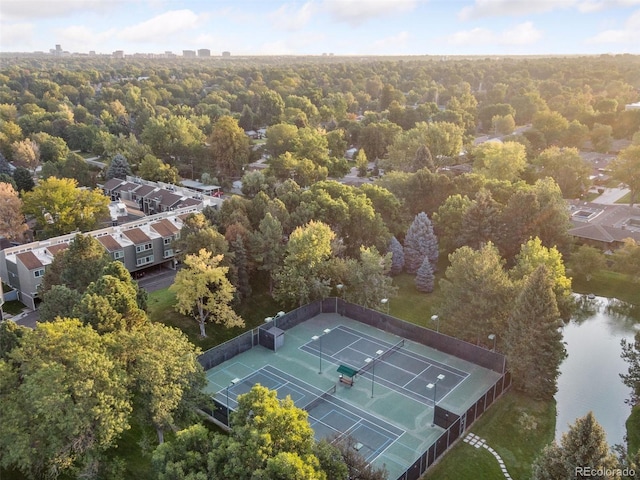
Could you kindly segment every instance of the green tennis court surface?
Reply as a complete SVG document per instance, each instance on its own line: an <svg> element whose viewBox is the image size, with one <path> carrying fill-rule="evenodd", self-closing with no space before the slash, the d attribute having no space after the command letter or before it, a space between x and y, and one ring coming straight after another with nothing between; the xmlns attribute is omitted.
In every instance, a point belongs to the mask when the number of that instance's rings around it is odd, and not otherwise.
<svg viewBox="0 0 640 480"><path fill-rule="evenodd" d="M334 313L321 313L285 331L283 344L274 351L258 345L223 362L207 371L208 385L205 390L222 406L228 405L232 411L237 405L237 396L248 391L257 383L277 391L280 399L289 395L296 405L307 410L316 438L331 438L337 435L351 435L361 446L359 452L376 466L385 466L392 480L402 475L443 433L443 428L432 426L434 416L433 397L435 393L438 406L461 415L501 377L499 373L437 350ZM340 382L337 369L342 365L357 372L352 386ZM426 387L439 377L437 393Z"/></svg>

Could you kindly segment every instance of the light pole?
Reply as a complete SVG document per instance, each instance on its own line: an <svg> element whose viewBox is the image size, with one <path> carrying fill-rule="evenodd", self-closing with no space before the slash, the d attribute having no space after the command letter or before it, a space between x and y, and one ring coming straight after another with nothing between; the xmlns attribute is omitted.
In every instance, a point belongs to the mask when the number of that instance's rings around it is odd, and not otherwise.
<svg viewBox="0 0 640 480"><path fill-rule="evenodd" d="M434 427L435 425L435 412L437 401L437 396L436 398L437 390L437 386L438 382L444 379L445 375L443 374L439 374L436 379L434 383L429 383L427 386L428 389L433 390L433 397L434 409L433 418L431 426Z"/></svg>
<svg viewBox="0 0 640 480"><path fill-rule="evenodd" d="M375 374L375 367L376 361L379 357L381 355L384 353L382 349L376 351L376 355L375 359L373 359L369 357L365 359L366 364L373 362L372 369L372 379L371 394L371 398L374 398L374 394Z"/></svg>
<svg viewBox="0 0 640 480"><path fill-rule="evenodd" d="M336 303L335 310L337 314L338 312L338 295L340 295L341 296L344 285L342 284L337 284L336 286L337 292L336 299Z"/></svg>
<svg viewBox="0 0 640 480"><path fill-rule="evenodd" d="M431 317L431 321L434 322L436 322L436 330L438 334L439 332L439 316L437 315L432 315Z"/></svg>
<svg viewBox="0 0 640 480"><path fill-rule="evenodd" d="M488 339L493 341L493 347L492 351L496 352L495 351L496 347L496 340L497 336L496 335L492 333L493 334L488 335Z"/></svg>
<svg viewBox="0 0 640 480"><path fill-rule="evenodd" d="M322 374L322 337L327 334L332 330L328 328L324 330L322 335L314 335L312 338L313 341L319 341L319 374Z"/></svg>
<svg viewBox="0 0 640 480"><path fill-rule="evenodd" d="M381 304L384 304L382 305L386 306L386 313L389 314L389 300L388 298L384 298L380 300Z"/></svg>

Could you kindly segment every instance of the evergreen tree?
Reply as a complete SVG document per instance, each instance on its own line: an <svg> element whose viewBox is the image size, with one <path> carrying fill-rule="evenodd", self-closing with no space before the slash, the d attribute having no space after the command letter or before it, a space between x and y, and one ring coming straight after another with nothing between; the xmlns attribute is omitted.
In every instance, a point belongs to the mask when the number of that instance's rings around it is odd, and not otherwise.
<svg viewBox="0 0 640 480"><path fill-rule="evenodd" d="M597 422L591 411L585 416L577 419L567 432L563 434L559 445L554 442L543 449L540 455L535 461L532 467L532 480L548 480L586 478L611 478L606 475L590 474L598 470L618 468L617 458L610 452L606 439L606 435L603 428Z"/></svg>
<svg viewBox="0 0 640 480"><path fill-rule="evenodd" d="M435 279L432 266L428 258L426 256L421 266L418 270L416 274L415 281L416 289L421 292L429 293L433 292L434 288L434 283Z"/></svg>
<svg viewBox="0 0 640 480"><path fill-rule="evenodd" d="M431 171L435 171L435 166L432 155L428 147L423 144L416 151L414 159L414 170L416 171L423 168L427 168Z"/></svg>
<svg viewBox="0 0 640 480"><path fill-rule="evenodd" d="M13 173L13 178L16 184L18 191L23 192L23 191L28 192L32 191L35 186L32 173L27 169L23 167L18 167Z"/></svg>
<svg viewBox="0 0 640 480"><path fill-rule="evenodd" d="M515 387L538 399L552 399L557 390L557 379L560 372L559 367L566 354L559 329L562 324L553 288L553 283L546 265L540 265L527 279L517 299L509 320L506 338L507 346L507 356Z"/></svg>
<svg viewBox="0 0 640 480"><path fill-rule="evenodd" d="M402 246L395 236L391 238L391 239L388 251L392 254L392 261L391 265L390 274L393 276L400 274L403 271L405 263L404 251Z"/></svg>
<svg viewBox="0 0 640 480"><path fill-rule="evenodd" d="M414 219L406 234L404 247L405 261L405 265L407 272L415 274L422 264L426 256L434 269L438 259L439 254L438 243L433 228L432 223L425 212L420 212Z"/></svg>
<svg viewBox="0 0 640 480"><path fill-rule="evenodd" d="M75 306L81 300L81 294L75 290L73 290L64 285L54 285L42 295L42 303L38 309L40 322L54 321L57 317L63 318L68 317L72 317L72 313Z"/></svg>
<svg viewBox="0 0 640 480"><path fill-rule="evenodd" d="M113 158L110 164L105 173L105 178L108 180L113 178L126 179L126 175L132 175L131 169L129 164L127 160L124 156L120 154L116 154Z"/></svg>
<svg viewBox="0 0 640 480"><path fill-rule="evenodd" d="M11 175L12 171L12 170L9 163L5 157L1 152L0 155L0 174L6 174Z"/></svg>
<svg viewBox="0 0 640 480"><path fill-rule="evenodd" d="M250 277L249 272L247 251L244 245L244 241L240 235L237 235L235 240L231 241L230 244L231 250L235 253L233 261L235 266L236 274L236 296L237 300L241 301L251 295Z"/></svg>

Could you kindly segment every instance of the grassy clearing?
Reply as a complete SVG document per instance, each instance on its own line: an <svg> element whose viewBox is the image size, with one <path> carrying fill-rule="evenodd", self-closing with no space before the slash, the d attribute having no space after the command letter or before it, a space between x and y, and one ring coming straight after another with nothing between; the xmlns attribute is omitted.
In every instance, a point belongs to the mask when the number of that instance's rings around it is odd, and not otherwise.
<svg viewBox="0 0 640 480"><path fill-rule="evenodd" d="M637 283L630 280L628 276L615 272L607 270L603 270L596 273L590 281L574 278L572 282L572 287L574 292L584 294L593 293L598 296L613 298L640 306L640 289Z"/></svg>
<svg viewBox="0 0 640 480"><path fill-rule="evenodd" d="M629 192L614 202L617 204L629 204L631 197L631 193Z"/></svg>
<svg viewBox="0 0 640 480"><path fill-rule="evenodd" d="M556 415L555 402L538 402L511 390L500 399L472 426L471 431L485 440L502 458L512 478L525 479L530 477L532 463L542 448L554 438ZM504 478L496 460L487 450L474 448L460 441L439 463L432 468L424 478L436 480L467 480ZM531 416L536 424L536 429L525 430L519 422L524 413Z"/></svg>
<svg viewBox="0 0 640 480"><path fill-rule="evenodd" d="M9 301L5 302L2 306L2 310L7 314L16 315L21 313L27 306L16 300L12 300L14 301Z"/></svg>

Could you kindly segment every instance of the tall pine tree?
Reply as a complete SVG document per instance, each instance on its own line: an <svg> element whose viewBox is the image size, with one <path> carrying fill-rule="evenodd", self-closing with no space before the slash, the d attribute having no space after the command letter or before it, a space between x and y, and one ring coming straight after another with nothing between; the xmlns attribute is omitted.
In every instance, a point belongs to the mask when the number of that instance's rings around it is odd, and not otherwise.
<svg viewBox="0 0 640 480"><path fill-rule="evenodd" d="M395 236L391 238L390 244L388 250L392 255L392 259L390 273L393 276L400 274L403 271L405 263L404 251L402 246Z"/></svg>
<svg viewBox="0 0 640 480"><path fill-rule="evenodd" d="M113 178L126 179L126 175L132 175L131 169L127 159L121 154L116 154L113 158L110 164L105 173L105 178L108 180Z"/></svg>
<svg viewBox="0 0 640 480"><path fill-rule="evenodd" d="M549 272L545 265L540 265L526 280L522 290L517 299L509 320L506 338L507 348L507 356L515 387L537 399L552 399L557 390L557 379L560 372L559 367L566 354L562 340L562 333L559 329L562 324Z"/></svg>
<svg viewBox="0 0 640 480"><path fill-rule="evenodd" d="M439 253L438 242L433 229L432 223L425 212L420 212L414 219L406 234L404 246L405 262L405 267L407 272L415 274L422 264L426 256L428 258L434 270L438 259Z"/></svg>
<svg viewBox="0 0 640 480"><path fill-rule="evenodd" d="M429 293L433 292L434 288L434 283L435 279L434 277L433 268L428 258L426 256L421 266L418 270L416 274L415 281L416 289L421 292Z"/></svg>

